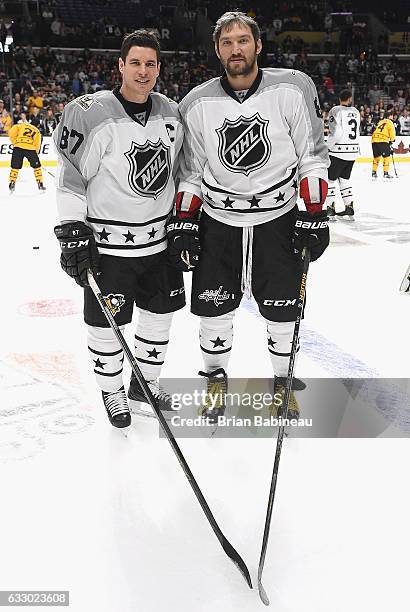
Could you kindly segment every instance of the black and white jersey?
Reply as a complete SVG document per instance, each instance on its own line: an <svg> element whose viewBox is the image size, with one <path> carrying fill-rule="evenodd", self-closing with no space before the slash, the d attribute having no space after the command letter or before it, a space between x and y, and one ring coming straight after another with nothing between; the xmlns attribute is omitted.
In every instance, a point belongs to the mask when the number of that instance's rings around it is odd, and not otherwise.
<svg viewBox="0 0 410 612"><path fill-rule="evenodd" d="M323 122L315 87L310 77L299 71L283 69L260 69L253 85L241 100L230 87L226 77L213 79L195 88L181 101L179 108L185 130L184 153L181 162L179 191L192 193L202 198L204 210L213 218L233 226L248 226L261 224L283 215L295 206L299 181L306 176L315 176L327 180L328 154L323 135Z"/></svg>
<svg viewBox="0 0 410 612"><path fill-rule="evenodd" d="M327 142L328 149L330 155L346 160L353 161L357 158L360 153L360 127L361 119L359 111L354 107L338 105L331 108L329 115L329 136Z"/></svg>
<svg viewBox="0 0 410 612"><path fill-rule="evenodd" d="M160 93L150 93L145 112L133 115L130 110L132 103L128 103L118 91L101 91L94 94L79 97L66 106L57 129L54 133L54 140L58 154L57 203L60 222L78 220L86 222L93 230L100 253L126 257L134 257L150 255L166 249L165 221L172 208L175 195L175 184L174 179L178 155L183 139L183 131L176 104Z"/></svg>

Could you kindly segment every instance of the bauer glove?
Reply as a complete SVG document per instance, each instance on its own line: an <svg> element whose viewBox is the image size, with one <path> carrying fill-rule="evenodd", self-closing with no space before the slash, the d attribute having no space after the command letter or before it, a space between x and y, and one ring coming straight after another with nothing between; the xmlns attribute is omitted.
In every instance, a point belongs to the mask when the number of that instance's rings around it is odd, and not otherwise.
<svg viewBox="0 0 410 612"><path fill-rule="evenodd" d="M296 215L294 234L294 248L296 253L301 256L303 248L306 247L310 250L311 261L314 261L320 257L329 244L329 230L328 223L329 219L324 211L317 213L313 215L304 211L298 211Z"/></svg>
<svg viewBox="0 0 410 612"><path fill-rule="evenodd" d="M82 287L88 285L87 278L87 270L90 268L94 275L99 274L99 254L91 228L81 221L76 221L57 226L53 229L60 244L61 250L60 262L62 269Z"/></svg>
<svg viewBox="0 0 410 612"><path fill-rule="evenodd" d="M181 219L176 216L172 216L168 221L166 227L168 242L168 254L171 264L178 269L185 272L193 270L198 263L200 251L199 230L199 221L195 219Z"/></svg>

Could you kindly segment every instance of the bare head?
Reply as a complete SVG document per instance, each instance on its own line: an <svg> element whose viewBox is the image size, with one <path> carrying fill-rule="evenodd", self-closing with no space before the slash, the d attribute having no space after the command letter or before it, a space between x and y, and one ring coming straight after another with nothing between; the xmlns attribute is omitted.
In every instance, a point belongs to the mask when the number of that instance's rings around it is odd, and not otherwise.
<svg viewBox="0 0 410 612"><path fill-rule="evenodd" d="M120 90L122 94L127 100L140 103L144 103L147 99L149 94L154 87L160 70L160 48L158 40L155 34L147 30L141 29L125 36L122 43L119 61L119 70L122 76L123 82Z"/></svg>
<svg viewBox="0 0 410 612"><path fill-rule="evenodd" d="M260 30L258 25L255 20L244 13L239 11L231 11L223 14L216 23L213 35L216 53L226 71L229 80L235 81L239 77L256 76L257 72L257 58L262 48L262 44L260 38Z"/></svg>

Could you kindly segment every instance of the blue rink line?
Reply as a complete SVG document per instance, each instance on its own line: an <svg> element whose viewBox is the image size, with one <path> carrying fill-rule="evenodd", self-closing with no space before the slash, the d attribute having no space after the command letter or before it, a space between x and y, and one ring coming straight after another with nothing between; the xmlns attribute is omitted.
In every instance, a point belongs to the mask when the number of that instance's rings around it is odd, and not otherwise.
<svg viewBox="0 0 410 612"><path fill-rule="evenodd" d="M335 344L319 333L308 328L302 323L300 333L301 345L303 345L303 352L307 355L314 361L336 378L349 378L353 377L368 378L376 378L380 376L377 372L373 370L357 358L343 350ZM263 321L264 320L260 313L254 298L249 299L243 298L240 306Z"/></svg>
<svg viewBox="0 0 410 612"><path fill-rule="evenodd" d="M365 402L383 416L387 422L402 431L410 432L410 397L408 392L399 385L398 381L380 378L380 374L370 368L356 357L346 352L318 332L308 328L302 322L300 335L303 352L316 362L334 378L342 379L343 383L349 390L351 396ZM243 298L240 306L264 322L256 303L252 297L250 300ZM404 384L407 379L403 379Z"/></svg>

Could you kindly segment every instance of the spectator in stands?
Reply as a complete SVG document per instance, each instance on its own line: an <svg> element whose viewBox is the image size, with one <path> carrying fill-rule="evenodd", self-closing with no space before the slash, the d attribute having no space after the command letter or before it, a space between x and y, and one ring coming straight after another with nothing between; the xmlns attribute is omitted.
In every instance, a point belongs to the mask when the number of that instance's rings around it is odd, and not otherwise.
<svg viewBox="0 0 410 612"><path fill-rule="evenodd" d="M403 135L410 135L410 120L409 111L405 108L399 118L400 128L400 134Z"/></svg>
<svg viewBox="0 0 410 612"><path fill-rule="evenodd" d="M394 125L395 129L396 135L397 136L401 135L401 127L397 112L396 114L395 112L392 118L392 121Z"/></svg>
<svg viewBox="0 0 410 612"><path fill-rule="evenodd" d="M35 127L39 129L40 129L41 122L42 118L40 114L40 109L36 106L34 106L30 115L29 116L29 120L28 122Z"/></svg>
<svg viewBox="0 0 410 612"><path fill-rule="evenodd" d="M59 102L57 105L57 111L54 116L58 126L59 121L60 122L64 108L65 104L63 102Z"/></svg>
<svg viewBox="0 0 410 612"><path fill-rule="evenodd" d="M9 112L5 109L3 109L0 115L0 135L7 135L9 130L12 126L12 119Z"/></svg>
<svg viewBox="0 0 410 612"><path fill-rule="evenodd" d="M46 110L46 116L41 120L40 130L43 136L52 136L53 133L57 126L57 121L54 116L52 108L48 107Z"/></svg>
<svg viewBox="0 0 410 612"><path fill-rule="evenodd" d="M317 66L317 72L318 70L320 76L323 77L330 73L329 72L330 65L327 59L321 58L318 63Z"/></svg>
<svg viewBox="0 0 410 612"><path fill-rule="evenodd" d="M37 89L33 89L32 94L29 96L27 105L28 107L28 112L29 116L33 114L34 107L35 108L36 108L40 111L43 107L43 98L39 93Z"/></svg>

